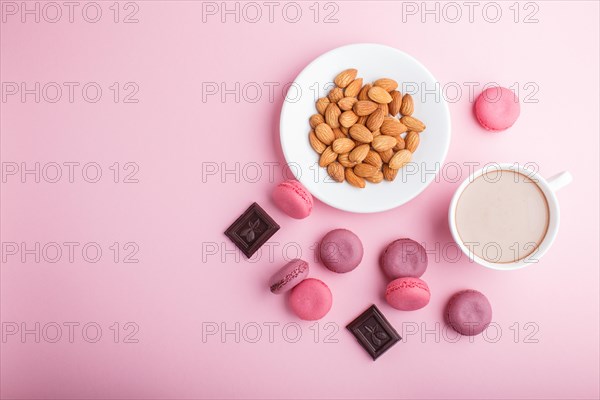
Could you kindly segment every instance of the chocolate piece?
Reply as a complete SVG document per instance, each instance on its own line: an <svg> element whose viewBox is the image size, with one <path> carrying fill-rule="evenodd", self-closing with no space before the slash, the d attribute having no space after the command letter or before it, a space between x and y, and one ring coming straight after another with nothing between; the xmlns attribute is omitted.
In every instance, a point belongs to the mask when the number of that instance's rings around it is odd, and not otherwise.
<svg viewBox="0 0 600 400"><path fill-rule="evenodd" d="M347 329L353 334L361 345L371 356L375 360L395 344L402 338L399 335L375 305L373 305L364 312L353 321L347 325Z"/></svg>
<svg viewBox="0 0 600 400"><path fill-rule="evenodd" d="M257 203L253 203L225 232L225 233L247 258L251 258L254 253L274 234L278 231L280 227Z"/></svg>

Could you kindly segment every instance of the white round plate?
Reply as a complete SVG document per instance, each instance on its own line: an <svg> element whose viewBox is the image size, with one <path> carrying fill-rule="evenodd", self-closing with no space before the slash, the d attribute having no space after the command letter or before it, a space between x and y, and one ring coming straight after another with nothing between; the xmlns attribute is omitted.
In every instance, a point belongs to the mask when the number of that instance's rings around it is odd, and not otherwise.
<svg viewBox="0 0 600 400"><path fill-rule="evenodd" d="M424 66L412 57L394 48L377 44L354 44L337 48L322 55L309 64L298 76L288 92L282 108L280 119L280 135L283 152L289 167L295 176L316 198L333 207L350 212L365 213L380 212L397 207L411 200L424 190L434 179L441 167L448 151L451 133L451 125L448 105L441 95L438 82ZM365 189L356 188L346 183L335 183L328 175L326 169L318 166L319 155L310 147L308 136L310 130L309 117L316 113L315 102L319 97L325 96L334 85L332 81L339 72L348 68L356 68L365 83L384 77L395 79L400 85L399 90L403 93L412 93L415 105L413 115L425 123L427 128L420 136L420 143L410 164L401 169L393 182L384 181L378 184L368 183Z"/></svg>

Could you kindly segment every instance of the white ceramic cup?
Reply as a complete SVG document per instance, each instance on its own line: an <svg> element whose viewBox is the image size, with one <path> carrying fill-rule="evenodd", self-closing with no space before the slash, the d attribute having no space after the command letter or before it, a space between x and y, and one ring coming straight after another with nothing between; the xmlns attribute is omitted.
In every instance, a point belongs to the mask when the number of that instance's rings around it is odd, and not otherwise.
<svg viewBox="0 0 600 400"><path fill-rule="evenodd" d="M546 180L536 172L517 164L493 164L472 173L457 189L451 201L449 209L449 225L452 236L464 254L477 263L488 268L499 270L510 270L519 269L531 264L537 263L542 256L546 253L556 238L559 226L560 218L560 211L557 197L555 193L561 188L569 184L572 180L572 175L566 171L558 174ZM536 183L546 197L549 211L549 220L546 234L536 250L529 255L519 260L509 263L494 263L481 258L474 254L462 240L459 235L456 223L456 208L460 197L467 186L480 176L498 170L503 170L520 173L526 176Z"/></svg>

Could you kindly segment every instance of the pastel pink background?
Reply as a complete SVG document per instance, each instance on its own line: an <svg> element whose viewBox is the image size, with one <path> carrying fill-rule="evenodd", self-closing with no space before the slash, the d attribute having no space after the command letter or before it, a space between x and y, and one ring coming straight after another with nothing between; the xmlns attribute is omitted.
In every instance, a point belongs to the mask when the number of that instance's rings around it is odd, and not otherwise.
<svg viewBox="0 0 600 400"><path fill-rule="evenodd" d="M287 23L276 8L275 22L222 22L217 15L202 23L202 2L139 1L138 24L113 23L110 2L100 2L105 13L98 24L86 23L77 13L75 23L22 23L14 15L1 25L1 81L99 82L105 91L101 102L89 105L78 96L73 104L9 100L1 104L1 156L3 162L98 162L104 170L99 184L85 183L78 174L74 183L22 183L13 176L1 187L2 242L98 242L105 253L96 265L83 261L79 253L75 262L37 263L12 256L1 267L1 321L33 324L97 322L104 331L98 343L87 343L77 329L73 344L68 342L66 329L57 344L9 335L1 345L1 397L14 398L599 398L599 378L598 51L599 45L598 2L539 1L538 24L514 23L510 3L502 3L503 18L496 24L486 22L478 11L473 22L420 21L419 14L402 23L402 2L341 1L335 24L314 23L310 3L300 2L304 14L298 24ZM392 310L381 297L385 282L376 261L386 243L404 235L426 243L429 250L452 243L446 220L448 203L458 183L440 180L410 203L392 211L370 215L352 215L316 202L311 218L299 221L284 216L269 200L270 191L282 178L283 157L277 139L282 85L291 81L309 61L327 50L353 42L375 42L394 46L418 58L442 83L457 82L464 92L460 100L451 104L453 139L446 162L535 162L545 177L568 169L576 180L559 193L563 221L556 243L539 265L508 273L484 269L468 262L435 261L434 253L424 277L433 292L430 305L412 313ZM265 285L271 273L284 263L283 245L298 242L306 259L315 259L311 246L334 227L348 227L360 236L366 249L362 266L350 274L339 277L313 262L310 275L326 281L334 295L334 307L319 325L319 343L314 343L312 323L298 321L286 307L284 298L271 295ZM435 335L410 335L373 363L344 326L371 304L376 303L400 333L407 324L434 330L449 296L463 288L476 288L489 296L502 337L494 344L483 339L436 342ZM517 82L524 94L533 92L526 82L537 84L536 103L523 101L521 118L511 130L496 135L483 131L474 120L465 82L496 82L508 86ZM261 204L282 227L270 241L279 243L271 260L266 251L256 263L230 254L202 255L203 242L233 248L222 232L253 200ZM202 82L281 83L272 102L265 93L257 103L214 96L202 103ZM205 322L236 324L280 322L271 344L265 327L258 343L211 336L203 344L202 327ZM259 182L235 181L235 175L201 177L205 162L224 164L278 162L272 181L264 167ZM139 84L138 104L114 104L108 86L117 81ZM110 164L137 162L139 184L112 183ZM137 242L138 264L113 263L110 244ZM138 343L116 342L109 327L114 323L136 322ZM285 341L280 328L289 322L299 322L303 336L296 344ZM337 343L323 343L327 321L338 325ZM524 343L526 322L537 324L536 343ZM517 344L511 325L520 323Z"/></svg>

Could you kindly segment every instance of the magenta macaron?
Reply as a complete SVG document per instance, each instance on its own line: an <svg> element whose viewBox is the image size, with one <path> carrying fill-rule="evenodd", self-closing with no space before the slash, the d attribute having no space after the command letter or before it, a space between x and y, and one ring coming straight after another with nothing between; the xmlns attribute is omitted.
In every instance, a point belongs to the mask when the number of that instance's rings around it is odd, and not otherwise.
<svg viewBox="0 0 600 400"><path fill-rule="evenodd" d="M326 234L322 240L320 246L320 257L324 265L330 270L337 273L344 273L352 271L360 264L364 252L362 243L356 234L346 229L335 229Z"/></svg>
<svg viewBox="0 0 600 400"><path fill-rule="evenodd" d="M313 205L313 198L306 188L300 184L297 180L286 180L275 187L272 194L273 201L280 209L290 216L297 219L303 219L310 215Z"/></svg>
<svg viewBox="0 0 600 400"><path fill-rule="evenodd" d="M408 277L396 279L389 283L386 289L385 296L386 300L390 306L399 310L408 311L416 310L424 307L429 303L430 297L430 291L428 286L425 282L418 278Z"/></svg>
<svg viewBox="0 0 600 400"><path fill-rule="evenodd" d="M502 131L512 126L518 118L520 114L520 107L519 100L515 93L509 89L502 87L493 87L485 90L480 94L475 103L475 115L480 124L486 129L492 131Z"/></svg>
<svg viewBox="0 0 600 400"><path fill-rule="evenodd" d="M289 299L290 306L294 313L303 320L317 320L322 318L330 311L332 304L332 294L328 286L320 280L312 278L308 278L301 282L292 289Z"/></svg>
<svg viewBox="0 0 600 400"><path fill-rule="evenodd" d="M454 330L463 335L468 336L473 336L481 333L488 327L492 319L492 310L490 302L482 293L475 290L463 290L453 295L448 302L445 311L445 317L446 321Z"/></svg>
<svg viewBox="0 0 600 400"><path fill-rule="evenodd" d="M380 266L388 278L393 279L404 277L421 277L427 269L428 259L426 251L420 243L408 238L403 238L394 241L387 246L380 258Z"/></svg>

